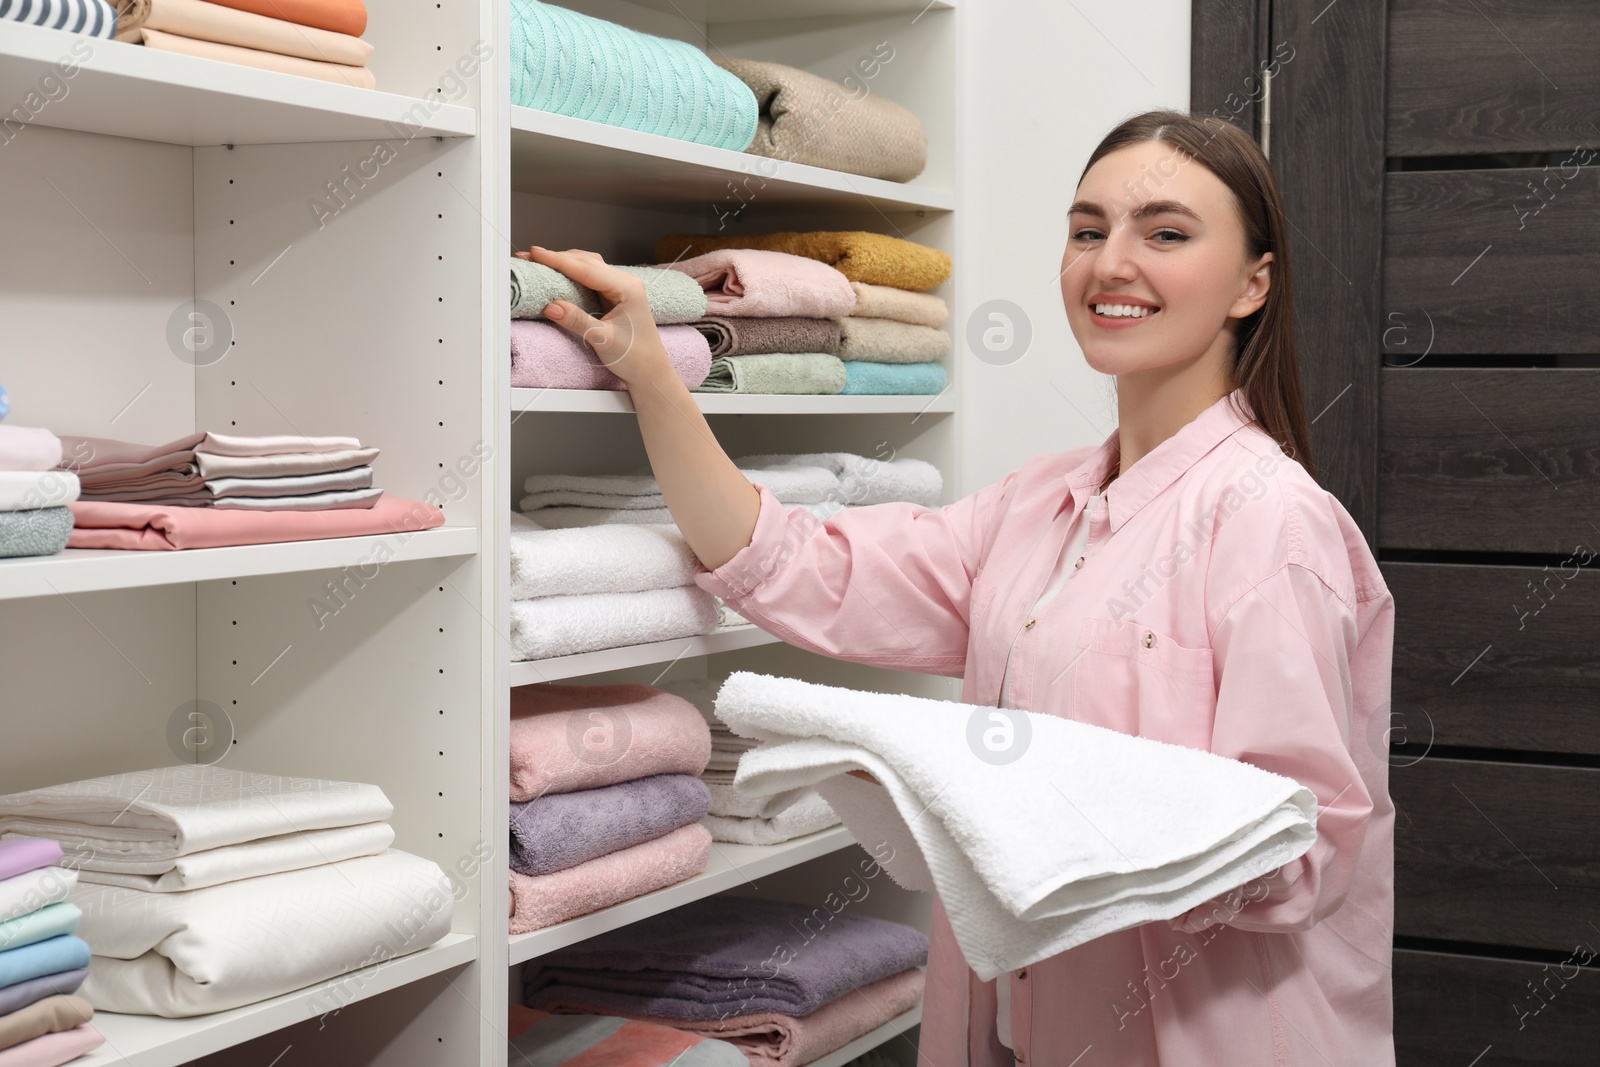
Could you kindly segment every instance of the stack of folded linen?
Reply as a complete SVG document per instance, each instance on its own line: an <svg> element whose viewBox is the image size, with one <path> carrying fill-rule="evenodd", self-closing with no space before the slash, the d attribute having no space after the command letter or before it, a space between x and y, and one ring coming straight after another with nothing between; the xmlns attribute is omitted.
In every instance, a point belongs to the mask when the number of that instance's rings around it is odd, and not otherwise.
<svg viewBox="0 0 1600 1067"><path fill-rule="evenodd" d="M758 129L746 153L893 181L908 182L922 173L927 164L928 140L922 121L912 112L878 94L854 90L823 77L783 64L718 56L711 60L749 86L760 106Z"/></svg>
<svg viewBox="0 0 1600 1067"><path fill-rule="evenodd" d="M713 703L719 683L703 679L661 683L661 689L692 702L710 727L712 747L706 770L700 776L710 791L710 806L703 824L710 830L713 840L756 845L776 844L838 825L841 819L814 788L790 790L771 796L749 797L734 790L733 785L740 757L759 742L733 733L715 714Z"/></svg>
<svg viewBox="0 0 1600 1067"><path fill-rule="evenodd" d="M670 234L657 241L657 258L698 257L717 250L742 249L778 251L813 259L833 267L851 283L854 300L840 316L840 342L837 353L846 373L840 395L895 393L910 394L942 393L949 379L939 362L951 349L950 335L940 327L949 315L944 300L925 292L949 280L952 264L949 256L939 249L880 234L861 231L785 232L746 235Z"/></svg>
<svg viewBox="0 0 1600 1067"><path fill-rule="evenodd" d="M116 39L173 52L367 88L375 87L375 79L367 66L374 47L360 38L367 25L367 12L362 0L116 0L119 12Z"/></svg>
<svg viewBox="0 0 1600 1067"><path fill-rule="evenodd" d="M528 260L528 253L518 251L511 260L511 386L521 388L596 389L623 390L625 382L605 367L593 347L566 329L543 319L543 310L552 300L565 300L597 316L605 310L599 295L550 267ZM706 378L713 358L703 335L689 324L705 316L707 295L695 281L680 272L649 267L621 266L617 268L642 278L657 329L673 367L687 388L695 388Z"/></svg>
<svg viewBox="0 0 1600 1067"><path fill-rule="evenodd" d="M916 929L890 921L783 901L716 896L704 898L541 956L524 969L524 999L529 1008L556 1013L616 1015L714 1036L742 1047L751 1064L791 1067L809 1063L915 1007L923 990L928 938Z"/></svg>
<svg viewBox="0 0 1600 1067"><path fill-rule="evenodd" d="M836 506L856 507L901 502L934 508L943 490L942 473L930 462L907 457L897 457L886 460L844 452L805 454L760 454L741 457L734 462L754 480L773 487L767 479L781 478L783 472L825 470L836 478L837 488L829 499ZM788 502L774 490L780 502Z"/></svg>
<svg viewBox="0 0 1600 1067"><path fill-rule="evenodd" d="M80 487L76 474L55 469L62 459L62 441L45 428L0 425L0 557L51 555L66 547L74 521L67 505L79 498Z"/></svg>
<svg viewBox="0 0 1600 1067"><path fill-rule="evenodd" d="M103 1043L104 1038L90 1023L94 1008L82 997L73 995L85 979L92 954L87 943L73 934L82 916L80 909L66 900L76 882L75 872L54 865L64 856L59 843L48 839L0 840L0 1062L51 1067L71 1060Z"/></svg>
<svg viewBox="0 0 1600 1067"><path fill-rule="evenodd" d="M534 474L523 483L527 495L520 500L520 510L529 518L544 528L566 528L614 523L661 524L674 522L655 478L648 473L612 475ZM741 460L741 471L749 478L762 480L784 505L802 505L831 514L841 497L839 476L822 464L810 465L797 462L772 463L769 469L750 469ZM787 461L796 457L775 457Z"/></svg>
<svg viewBox="0 0 1600 1067"><path fill-rule="evenodd" d="M424 948L449 933L454 900L450 883L433 862L390 848L392 805L377 785L286 777L202 765L183 765L103 777L0 796L0 837L45 837L63 841L72 855L78 881L69 898L84 914L79 932L94 954L82 995L99 1010L178 1017L215 1012L266 999Z"/></svg>
<svg viewBox="0 0 1600 1067"><path fill-rule="evenodd" d="M4 20L65 31L72 34L111 39L118 30L118 10L107 0L36 0L32 3L24 2L0 3L0 20Z"/></svg>
<svg viewBox="0 0 1600 1067"><path fill-rule="evenodd" d="M684 880L704 871L710 857L711 834L700 822L710 804L707 789L698 778L710 755L710 733L700 713L687 702L653 687L634 684L588 686L546 683L511 690L511 934L541 929Z"/></svg>
<svg viewBox="0 0 1600 1067"><path fill-rule="evenodd" d="M614 1016L586 1015L556 1015L512 1003L508 1018L508 1063L515 1065L536 1065L540 1067L594 1067L603 1063L612 1067L749 1067L750 1061L739 1047L718 1039L660 1025Z"/></svg>

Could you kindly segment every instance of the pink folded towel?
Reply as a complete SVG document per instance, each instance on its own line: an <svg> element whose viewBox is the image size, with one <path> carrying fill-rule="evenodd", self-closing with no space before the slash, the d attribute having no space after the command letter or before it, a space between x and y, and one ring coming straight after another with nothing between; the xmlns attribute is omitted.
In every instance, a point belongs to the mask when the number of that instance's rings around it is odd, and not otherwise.
<svg viewBox="0 0 1600 1067"><path fill-rule="evenodd" d="M198 507L160 507L137 504L79 500L66 506L73 510L74 526L67 548L176 550L397 533L410 533L443 525L443 512L422 502L385 494L372 508L313 512L232 510Z"/></svg>
<svg viewBox="0 0 1600 1067"><path fill-rule="evenodd" d="M0 1067L56 1067L74 1060L104 1043L105 1037L92 1025L84 1024L70 1029L47 1034L0 1051Z"/></svg>
<svg viewBox="0 0 1600 1067"><path fill-rule="evenodd" d="M603 365L593 347L563 328L542 320L532 319L512 319L511 326L511 387L604 390L624 390L626 383ZM694 389L705 380L711 364L709 344L703 334L690 325L662 325L657 328L673 367L687 388Z"/></svg>
<svg viewBox="0 0 1600 1067"><path fill-rule="evenodd" d="M46 428L5 425L0 425L0 470L23 471L46 471L57 467L61 460L63 451L63 441Z"/></svg>
<svg viewBox="0 0 1600 1067"><path fill-rule="evenodd" d="M707 315L766 317L791 316L834 319L851 314L857 297L846 276L831 266L815 259L783 252L755 249L722 249L660 265L692 275L707 293Z"/></svg>
<svg viewBox="0 0 1600 1067"><path fill-rule="evenodd" d="M510 800L523 802L545 794L596 788L654 774L701 774L711 756L711 730L696 706L682 698L643 684L586 685L543 683L512 688L510 735Z"/></svg>
<svg viewBox="0 0 1600 1067"><path fill-rule="evenodd" d="M711 833L701 823L691 823L653 839L551 874L531 876L510 872L511 902L509 932L513 934L530 932L605 908L679 882L704 872L710 860Z"/></svg>

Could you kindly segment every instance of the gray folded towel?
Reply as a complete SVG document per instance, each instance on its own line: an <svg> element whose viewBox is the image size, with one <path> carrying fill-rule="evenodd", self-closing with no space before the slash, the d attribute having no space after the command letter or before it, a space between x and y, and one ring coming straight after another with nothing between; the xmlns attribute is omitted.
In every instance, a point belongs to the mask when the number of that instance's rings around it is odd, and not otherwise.
<svg viewBox="0 0 1600 1067"><path fill-rule="evenodd" d="M70 508L61 506L4 512L0 512L0 557L14 557L52 555L64 549L74 526L73 514Z"/></svg>
<svg viewBox="0 0 1600 1067"><path fill-rule="evenodd" d="M848 377L843 362L836 356L825 353L769 353L721 357L713 360L707 377L694 392L762 394L838 394L844 387Z"/></svg>
<svg viewBox="0 0 1600 1067"><path fill-rule="evenodd" d="M565 300L596 316L604 313L604 303L599 295L550 267L513 256L510 261L512 319L544 318L542 311L553 299ZM619 270L636 276L645 281L646 295L656 324L675 324L688 323L704 317L707 309L706 293L694 279L681 271L639 266L617 266Z"/></svg>

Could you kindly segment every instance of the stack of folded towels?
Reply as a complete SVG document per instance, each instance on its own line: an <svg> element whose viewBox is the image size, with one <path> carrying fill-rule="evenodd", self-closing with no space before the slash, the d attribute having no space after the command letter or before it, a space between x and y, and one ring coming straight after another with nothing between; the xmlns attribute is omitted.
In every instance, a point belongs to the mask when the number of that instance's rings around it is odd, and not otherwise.
<svg viewBox="0 0 1600 1067"><path fill-rule="evenodd" d="M767 796L751 797L732 788L741 755L759 742L733 733L715 713L714 700L720 683L704 678L661 683L661 688L694 704L711 729L711 753L706 769L699 776L711 793L708 815L702 822L711 832L713 840L752 845L770 845L792 840L839 824L841 819L814 788L789 790Z"/></svg>
<svg viewBox="0 0 1600 1067"><path fill-rule="evenodd" d="M367 12L362 0L116 0L119 13L115 39L173 52L367 88L376 86L368 65L374 47L359 37L366 30Z"/></svg>
<svg viewBox="0 0 1600 1067"><path fill-rule="evenodd" d="M831 350L838 365L838 388L740 388L740 377L729 372L729 391L748 392L782 391L857 394L938 394L948 385L948 376L940 361L951 352L951 336L941 327L949 316L944 299L926 292L949 280L953 263L947 253L929 246L867 231L815 231L722 236L673 233L658 240L656 257L678 269L697 273L705 287L743 283L741 268L752 270L757 265L741 258L763 253L803 259L830 268L829 290L840 294L822 315L837 320L837 340ZM788 278L807 277L809 286L820 287L824 283L795 269L781 271L774 265L788 261L765 260L769 273L755 275L760 283L776 276L780 301ZM764 311L728 311L732 315L772 314ZM709 313L718 313L718 299L711 295ZM742 296L735 294L730 301L734 307L743 306Z"/></svg>
<svg viewBox="0 0 1600 1067"><path fill-rule="evenodd" d="M76 474L56 469L62 460L62 441L46 428L0 425L0 557L51 555L66 547L73 527L73 515L67 505L78 499L80 488Z"/></svg>
<svg viewBox="0 0 1600 1067"><path fill-rule="evenodd" d="M710 806L707 787L698 778L711 754L710 733L700 713L689 702L649 686L633 684L587 686L549 683L512 688L510 736L511 858L511 934L540 930L703 873L710 858L711 834L700 822Z"/></svg>
<svg viewBox="0 0 1600 1067"><path fill-rule="evenodd" d="M82 996L99 1010L179 1018L251 1004L424 948L449 933L454 901L451 885L433 862L390 848L392 806L377 785L269 775L205 765L183 765L84 780L0 797L0 838L44 837L64 843L78 878L69 898L83 913L79 934L94 952Z"/></svg>
<svg viewBox="0 0 1600 1067"><path fill-rule="evenodd" d="M619 1016L715 1037L741 1047L751 1064L791 1067L810 1063L914 1008L922 994L929 939L913 927L880 919L783 901L716 896L704 898L536 958L524 970L524 999L528 1007L545 1012Z"/></svg>
<svg viewBox="0 0 1600 1067"><path fill-rule="evenodd" d="M0 20L4 20L65 31L71 34L110 39L117 32L118 10L107 0L34 0L30 2L0 3Z"/></svg>
<svg viewBox="0 0 1600 1067"><path fill-rule="evenodd" d="M94 1010L88 1000L74 994L84 980L92 956L88 944L74 934L83 913L66 899L77 881L74 871L55 866L64 854L58 842L46 839L0 840L0 1062L45 1067L65 1063L100 1045L105 1039L90 1023Z"/></svg>

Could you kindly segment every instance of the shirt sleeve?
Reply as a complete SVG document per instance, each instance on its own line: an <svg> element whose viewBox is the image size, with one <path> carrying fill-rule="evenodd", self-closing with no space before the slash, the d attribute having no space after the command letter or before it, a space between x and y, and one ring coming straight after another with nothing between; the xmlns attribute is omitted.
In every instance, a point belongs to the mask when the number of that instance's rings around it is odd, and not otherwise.
<svg viewBox="0 0 1600 1067"><path fill-rule="evenodd" d="M898 669L953 676L965 673L972 580L980 564L986 531L1016 479L1014 471L1001 482L936 510L904 502L846 508L822 521L800 506L787 511L766 486L754 482L762 501L750 544L721 566L711 571L696 561L695 584L725 600L735 611L792 645L835 658Z"/></svg>
<svg viewBox="0 0 1600 1067"><path fill-rule="evenodd" d="M1256 932L1306 931L1342 906L1353 879L1374 802L1352 754L1353 693L1351 667L1359 641L1356 614L1311 570L1291 561L1250 589L1229 608L1211 637L1219 684L1211 751L1294 779L1315 793L1318 805L1316 840L1310 850L1292 862L1168 921L1176 928L1191 934L1218 924Z"/></svg>

